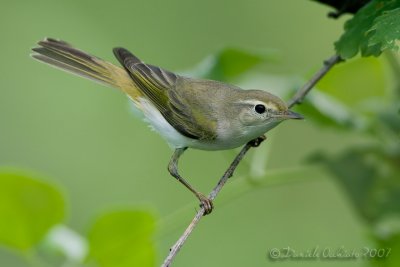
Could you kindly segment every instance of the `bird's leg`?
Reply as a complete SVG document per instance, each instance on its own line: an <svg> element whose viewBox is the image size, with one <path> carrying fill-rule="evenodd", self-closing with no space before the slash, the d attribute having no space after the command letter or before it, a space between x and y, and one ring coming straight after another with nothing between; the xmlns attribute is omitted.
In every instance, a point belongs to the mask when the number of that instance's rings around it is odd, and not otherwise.
<svg viewBox="0 0 400 267"><path fill-rule="evenodd" d="M264 134L254 139L249 141L247 144L248 145L255 148L259 146L260 146L261 143L267 139L267 138ZM234 173L232 172L229 176L228 178L231 178L232 177Z"/></svg>
<svg viewBox="0 0 400 267"><path fill-rule="evenodd" d="M183 148L179 148L175 149L168 166L168 170L173 177L174 177L187 188L199 199L201 203L200 206L204 208L205 212L203 213L206 215L212 212L213 206L212 200L211 200L203 194L194 189L186 180L182 178L178 172L178 162L180 157L184 152L187 148L187 147Z"/></svg>

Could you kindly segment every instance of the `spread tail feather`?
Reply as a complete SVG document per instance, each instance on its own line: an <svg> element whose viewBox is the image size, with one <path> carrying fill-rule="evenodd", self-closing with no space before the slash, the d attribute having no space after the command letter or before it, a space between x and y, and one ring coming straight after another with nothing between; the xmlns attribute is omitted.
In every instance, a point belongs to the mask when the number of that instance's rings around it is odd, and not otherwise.
<svg viewBox="0 0 400 267"><path fill-rule="evenodd" d="M88 54L75 48L63 41L50 38L46 38L45 40L37 42L39 46L32 49L34 52L31 56L40 61L61 69L72 73L112 87L120 89L126 93L134 100L140 95L129 75L126 70L94 56Z"/></svg>

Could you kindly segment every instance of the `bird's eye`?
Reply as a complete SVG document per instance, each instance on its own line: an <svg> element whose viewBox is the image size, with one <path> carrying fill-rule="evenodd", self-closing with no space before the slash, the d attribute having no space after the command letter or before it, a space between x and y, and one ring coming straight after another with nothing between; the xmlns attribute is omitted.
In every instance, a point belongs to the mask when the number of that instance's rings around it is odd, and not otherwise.
<svg viewBox="0 0 400 267"><path fill-rule="evenodd" d="M264 113L266 110L265 106L261 104L257 104L255 107L255 111L260 114Z"/></svg>

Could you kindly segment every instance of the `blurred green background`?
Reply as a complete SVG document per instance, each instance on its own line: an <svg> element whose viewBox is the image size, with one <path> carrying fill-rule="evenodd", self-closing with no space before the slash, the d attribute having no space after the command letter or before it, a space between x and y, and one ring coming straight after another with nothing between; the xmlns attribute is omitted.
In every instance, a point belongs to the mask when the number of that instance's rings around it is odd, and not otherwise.
<svg viewBox="0 0 400 267"><path fill-rule="evenodd" d="M193 70L200 61L226 47L232 47L269 54L267 62L246 76L231 81L247 88L254 87L271 90L288 100L288 93L278 88L298 86L321 66L322 61L334 53L333 42L340 36L346 16L336 21L325 18L329 8L309 1L250 0L246 1L75 1L2 1L0 11L1 49L0 74L0 165L7 169L20 169L62 189L68 207L64 224L84 236L97 217L107 211L129 207L149 211L156 217L156 229L152 238L156 245L156 266L160 263L192 217L198 204L190 193L170 177L166 169L172 151L162 139L131 113L127 98L119 92L40 64L29 57L30 50L38 40L48 36L63 39L86 51L115 63L111 48L122 45L147 62L175 71ZM259 148L250 152L215 203L216 208L213 214L204 218L176 259L175 266L367 266L368 260L271 261L266 255L270 248L291 247L300 251L320 247L355 249L378 246L371 236L370 229L344 189L329 172L320 167L306 167L305 158L316 151L322 151L326 154L338 153L351 146L370 142L372 138L356 132L321 126L317 119L284 123L268 135L269 139ZM357 59L334 70L320 85L321 91L336 92L339 99L350 105L358 96L384 96L391 83L387 60L382 59ZM182 174L200 191L208 193L238 151L209 152L189 150L180 163ZM0 252L0 266L32 266L30 262L11 249L3 248ZM251 186L248 178L261 179L270 172L277 186Z"/></svg>

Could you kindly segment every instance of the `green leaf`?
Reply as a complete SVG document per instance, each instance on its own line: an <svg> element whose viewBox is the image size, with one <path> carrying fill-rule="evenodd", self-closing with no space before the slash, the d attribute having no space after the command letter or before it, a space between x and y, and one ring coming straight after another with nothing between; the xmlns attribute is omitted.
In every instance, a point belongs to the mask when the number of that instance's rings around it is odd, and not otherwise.
<svg viewBox="0 0 400 267"><path fill-rule="evenodd" d="M239 49L235 48L226 48L215 54L208 57L204 60L196 67L193 70L189 71L189 74L195 74L195 76L210 79L222 81L228 81L233 79L250 70L258 65L272 60L272 53L266 53L252 52Z"/></svg>
<svg viewBox="0 0 400 267"><path fill-rule="evenodd" d="M386 49L391 49L396 51L398 50L398 46L395 41L400 39L400 8L396 8L398 9L390 10L385 12L380 16L376 18L373 25L368 33L369 35L368 46L374 46L379 45L381 50L382 51Z"/></svg>
<svg viewBox="0 0 400 267"><path fill-rule="evenodd" d="M31 178L23 175L12 173L0 173L0 243L9 247L21 250L28 250L34 246L44 237L46 233L52 226L61 222L64 216L64 204L63 197L57 188L49 184Z"/></svg>
<svg viewBox="0 0 400 267"><path fill-rule="evenodd" d="M152 236L155 226L155 219L148 213L143 211L127 210L122 211L115 211L102 216L97 220L91 228L88 235L90 250L89 259L95 260L100 267L121 267L142 266L140 267L154 266L155 262L155 251L154 244L152 240Z"/></svg>
<svg viewBox="0 0 400 267"><path fill-rule="evenodd" d="M383 50L390 48L394 49L396 46L394 40L399 39L398 24L390 24L394 21L398 21L398 18L393 18L392 15L396 15L397 11L393 13L389 11L400 7L400 0L372 0L372 1L359 10L354 16L354 17L346 22L344 26L345 31L338 41L335 44L336 51L342 58L347 59L355 56L360 50L363 57L364 56L379 56ZM383 30L382 26L386 26L386 30Z"/></svg>

